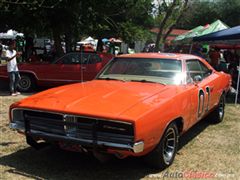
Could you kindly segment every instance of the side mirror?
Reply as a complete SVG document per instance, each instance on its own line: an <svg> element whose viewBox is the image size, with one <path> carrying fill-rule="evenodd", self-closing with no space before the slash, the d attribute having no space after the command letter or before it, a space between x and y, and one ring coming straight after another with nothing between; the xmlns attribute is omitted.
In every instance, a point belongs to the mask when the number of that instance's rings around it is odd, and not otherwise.
<svg viewBox="0 0 240 180"><path fill-rule="evenodd" d="M194 82L198 82L202 81L202 77L200 75L196 75L195 77L194 75Z"/></svg>
<svg viewBox="0 0 240 180"><path fill-rule="evenodd" d="M212 74L213 70L211 69L209 69L208 72L209 75Z"/></svg>

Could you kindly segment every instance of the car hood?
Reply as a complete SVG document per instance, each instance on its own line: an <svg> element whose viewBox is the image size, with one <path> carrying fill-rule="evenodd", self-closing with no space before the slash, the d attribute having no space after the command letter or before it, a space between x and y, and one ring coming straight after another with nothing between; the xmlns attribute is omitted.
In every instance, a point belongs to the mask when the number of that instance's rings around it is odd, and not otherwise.
<svg viewBox="0 0 240 180"><path fill-rule="evenodd" d="M27 108L44 110L61 112L66 113L78 114L97 117L117 118L125 112L139 104L145 104L145 106L150 106L146 100L164 92L171 87L155 83L127 82L116 81L102 80L95 80L87 82L69 85L51 89L34 95L27 98L19 102L17 106Z"/></svg>

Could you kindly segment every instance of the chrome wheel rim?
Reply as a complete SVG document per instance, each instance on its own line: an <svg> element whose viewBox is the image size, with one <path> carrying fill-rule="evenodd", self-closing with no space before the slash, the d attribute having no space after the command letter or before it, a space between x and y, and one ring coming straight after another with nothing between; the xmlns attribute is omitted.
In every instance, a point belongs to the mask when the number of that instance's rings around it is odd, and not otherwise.
<svg viewBox="0 0 240 180"><path fill-rule="evenodd" d="M224 114L224 100L222 97L219 104L219 115L220 119L222 119Z"/></svg>
<svg viewBox="0 0 240 180"><path fill-rule="evenodd" d="M21 80L19 81L19 85L18 85L22 90L26 90L29 89L29 88L31 84L31 82L29 78L26 78L25 77L21 78Z"/></svg>
<svg viewBox="0 0 240 180"><path fill-rule="evenodd" d="M176 133L174 129L173 128L169 128L166 134L165 141L164 139L163 155L164 160L166 164L170 164L171 161L174 155L176 146Z"/></svg>

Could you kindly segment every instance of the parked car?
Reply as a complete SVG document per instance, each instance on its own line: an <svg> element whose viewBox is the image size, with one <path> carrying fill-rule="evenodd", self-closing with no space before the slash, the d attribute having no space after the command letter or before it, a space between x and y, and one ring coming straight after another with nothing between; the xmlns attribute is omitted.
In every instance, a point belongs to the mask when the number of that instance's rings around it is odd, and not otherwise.
<svg viewBox="0 0 240 180"><path fill-rule="evenodd" d="M55 86L67 84L77 82L92 80L104 66L107 63L113 58L113 55L104 53L88 52L73 52L66 54L62 57L50 63L50 62L26 63L18 64L19 71L21 76L21 79L19 83L19 90L23 92L29 91L33 90L36 86ZM0 67L0 79L8 80L7 68L5 64Z"/></svg>
<svg viewBox="0 0 240 180"><path fill-rule="evenodd" d="M177 152L178 142L178 137L185 132L196 123L208 114L212 115L211 121L216 122L221 122L224 116L225 96L230 87L231 83L230 76L222 72L217 72L204 60L196 56L180 54L140 53L141 54L122 55L114 58L101 72L94 80L82 83L63 86L51 89L29 97L19 102L13 104L10 108L10 127L24 134L25 134L28 144L36 148L40 148L38 141L57 144L64 149L82 152L92 152L98 158L102 157L107 154L112 154L120 158L124 158L128 156L144 156L145 160L152 166L156 168L163 169L171 165Z"/></svg>

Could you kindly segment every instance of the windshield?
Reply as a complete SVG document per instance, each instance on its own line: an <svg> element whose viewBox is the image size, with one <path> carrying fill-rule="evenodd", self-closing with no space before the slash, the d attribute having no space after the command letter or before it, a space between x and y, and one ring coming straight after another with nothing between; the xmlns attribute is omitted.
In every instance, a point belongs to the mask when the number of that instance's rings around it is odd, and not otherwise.
<svg viewBox="0 0 240 180"><path fill-rule="evenodd" d="M169 59L164 59L142 58L115 58L114 60L109 63L98 77L98 79L114 80L129 81L152 82L164 84L181 84L183 79L182 76L182 68L181 61L177 60Z"/></svg>

